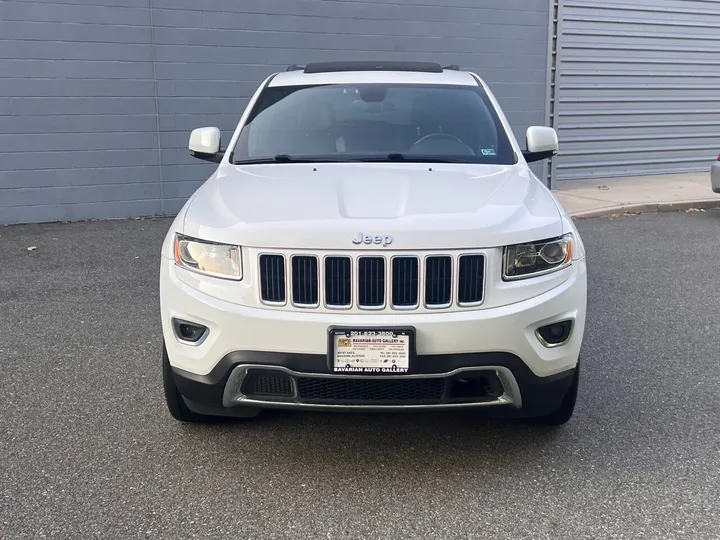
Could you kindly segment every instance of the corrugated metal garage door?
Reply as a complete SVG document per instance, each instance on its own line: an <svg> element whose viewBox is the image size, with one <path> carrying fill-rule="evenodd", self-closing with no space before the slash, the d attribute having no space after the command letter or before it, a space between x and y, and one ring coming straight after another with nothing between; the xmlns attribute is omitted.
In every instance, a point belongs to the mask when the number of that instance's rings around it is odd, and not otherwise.
<svg viewBox="0 0 720 540"><path fill-rule="evenodd" d="M557 34L551 123L558 131L561 149L550 168L556 180L583 178L683 172L707 169L720 150L720 0L556 0Z"/></svg>

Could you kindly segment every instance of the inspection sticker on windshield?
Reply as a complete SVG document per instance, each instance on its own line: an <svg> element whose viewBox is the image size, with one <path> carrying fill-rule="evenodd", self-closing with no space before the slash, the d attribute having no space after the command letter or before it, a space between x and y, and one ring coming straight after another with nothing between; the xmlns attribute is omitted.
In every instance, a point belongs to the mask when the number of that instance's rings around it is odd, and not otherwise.
<svg viewBox="0 0 720 540"><path fill-rule="evenodd" d="M497 154L496 153L495 149L490 148L488 149L482 149L481 151L483 156L494 156Z"/></svg>

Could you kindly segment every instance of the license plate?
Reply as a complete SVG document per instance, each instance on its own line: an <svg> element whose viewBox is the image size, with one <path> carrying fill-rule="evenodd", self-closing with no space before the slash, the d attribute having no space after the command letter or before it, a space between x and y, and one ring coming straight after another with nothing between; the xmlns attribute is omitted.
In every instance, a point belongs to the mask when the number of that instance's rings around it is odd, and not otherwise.
<svg viewBox="0 0 720 540"><path fill-rule="evenodd" d="M332 371L336 373L380 374L407 373L410 368L410 362L412 347L412 330L370 330L330 329L330 366Z"/></svg>

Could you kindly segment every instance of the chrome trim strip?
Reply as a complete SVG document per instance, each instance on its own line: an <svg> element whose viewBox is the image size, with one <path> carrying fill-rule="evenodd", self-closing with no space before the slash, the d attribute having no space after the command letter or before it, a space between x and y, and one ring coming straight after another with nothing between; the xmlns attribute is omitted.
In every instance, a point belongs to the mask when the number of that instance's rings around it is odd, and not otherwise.
<svg viewBox="0 0 720 540"><path fill-rule="evenodd" d="M335 374L298 372L282 366L258 364L242 364L235 367L229 376L223 392L223 406L228 407L239 405L257 406L269 408L275 407L305 409L317 409L321 408L342 410L372 409L381 410L433 409L447 409L489 406L510 405L516 408L522 408L522 400L519 386L511 370L503 366L483 366L459 368L445 373L385 375L370 376L353 374ZM297 396L296 378L356 379L373 380L428 378L449 378L461 373L490 371L495 373L503 386L504 394L491 401L436 404L426 405L375 405L371 404L353 405L343 405L302 403L275 400L267 401L249 398L240 392L244 380L251 369L280 371L293 379L293 388Z"/></svg>
<svg viewBox="0 0 720 540"><path fill-rule="evenodd" d="M325 302L325 275L324 258L325 257L321 258L316 255L314 255L317 261L317 284L318 290L317 295L318 303L317 307L323 306Z"/></svg>

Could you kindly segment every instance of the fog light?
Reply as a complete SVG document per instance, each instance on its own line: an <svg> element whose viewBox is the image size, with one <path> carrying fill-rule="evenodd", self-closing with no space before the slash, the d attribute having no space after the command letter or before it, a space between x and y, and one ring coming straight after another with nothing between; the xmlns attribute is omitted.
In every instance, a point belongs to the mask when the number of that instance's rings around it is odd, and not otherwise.
<svg viewBox="0 0 720 540"><path fill-rule="evenodd" d="M569 338L572 330L573 324L573 320L566 320L564 321L556 322L539 328L535 331L538 338L544 346L549 347L559 346L566 342Z"/></svg>
<svg viewBox="0 0 720 540"><path fill-rule="evenodd" d="M180 341L187 342L193 344L199 344L209 332L208 328L205 326L187 321L173 318L172 321L175 334Z"/></svg>

